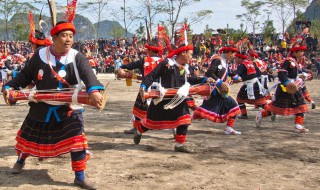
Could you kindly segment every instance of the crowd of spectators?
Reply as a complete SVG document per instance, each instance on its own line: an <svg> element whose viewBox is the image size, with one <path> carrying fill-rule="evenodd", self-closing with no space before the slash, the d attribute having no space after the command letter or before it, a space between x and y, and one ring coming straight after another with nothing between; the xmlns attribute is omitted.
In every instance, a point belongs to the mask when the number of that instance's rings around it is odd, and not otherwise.
<svg viewBox="0 0 320 190"><path fill-rule="evenodd" d="M147 40L145 38L139 39L135 36L129 39L125 38L103 39L96 40L76 41L73 47L88 57L94 65L93 65L98 73L111 73L122 65L138 60L146 56L146 52L144 46ZM307 55L311 62L315 64L318 46L318 38L314 35L310 35L306 27L311 26L311 21L307 20L308 21L301 21L301 29L299 22L296 23L298 33L295 35L290 37L288 32L275 34L271 37L271 41L267 44L262 34L249 34L247 38L247 42L250 42L263 60L267 61L270 65L272 67L282 59L288 56L289 50L293 39L298 40L304 38L308 48ZM233 44L245 38L239 36L238 39L232 39L226 34L221 34L217 33L206 37L204 34L194 35L189 39L194 47L194 52L191 64L197 73L202 74L205 72L209 64L212 55L218 53L219 48L226 44ZM1 57L11 54L11 65L18 63L22 65L20 57L24 57L26 62L32 54L30 44L31 43L18 41L0 41ZM247 47L244 46L242 50L246 50ZM0 62L0 66L5 63ZM152 40L157 41L154 37Z"/></svg>

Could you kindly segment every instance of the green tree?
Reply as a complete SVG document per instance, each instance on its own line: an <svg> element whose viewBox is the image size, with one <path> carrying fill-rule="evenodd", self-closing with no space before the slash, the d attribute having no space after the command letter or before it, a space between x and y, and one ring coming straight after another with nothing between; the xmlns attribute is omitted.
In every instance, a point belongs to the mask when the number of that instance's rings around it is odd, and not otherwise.
<svg viewBox="0 0 320 190"><path fill-rule="evenodd" d="M309 0L286 0L286 4L293 9L293 20L295 23L296 17L296 15L297 9L301 7L302 8L306 7L308 4ZM295 31L296 33L296 27L294 27Z"/></svg>
<svg viewBox="0 0 320 190"><path fill-rule="evenodd" d="M124 31L122 27L118 26L112 26L111 32L110 33L113 38L114 36L114 38L123 36Z"/></svg>
<svg viewBox="0 0 320 190"><path fill-rule="evenodd" d="M146 18L148 22L147 21L147 26L149 30L151 37L152 35L153 27L155 23L154 21L157 15L161 14L165 8L165 5L163 0L139 0L138 3L142 6L139 6L141 15L147 15Z"/></svg>
<svg viewBox="0 0 320 190"><path fill-rule="evenodd" d="M114 8L111 10L111 14L116 20L121 21L122 21L124 25L124 30L126 38L128 34L128 29L129 29L131 25L135 23L135 21L145 18L145 15L142 15L141 10L140 11L137 7L129 6L128 8L127 4L127 0L118 0L123 2L123 6L120 6L118 10L118 8Z"/></svg>
<svg viewBox="0 0 320 190"><path fill-rule="evenodd" d="M211 28L210 29L208 23L205 28L204 33L205 39L211 38L212 36L212 34L214 30Z"/></svg>
<svg viewBox="0 0 320 190"><path fill-rule="evenodd" d="M145 27L144 27L142 22L140 22L140 26L139 27L136 31L136 35L138 39L140 39L144 36L146 35L145 32Z"/></svg>
<svg viewBox="0 0 320 190"><path fill-rule="evenodd" d="M29 3L25 2L19 2L16 0L0 0L0 18L2 18L4 20L5 24L5 31L7 39L9 39L9 28L8 24L11 17L17 13L25 13L30 11L31 10L39 10L37 9Z"/></svg>
<svg viewBox="0 0 320 190"><path fill-rule="evenodd" d="M174 36L175 27L177 23L178 23L180 18L180 14L183 9L188 7L195 3L202 1L200 0L167 0L166 3L167 4L165 10L164 8L164 13L168 14L169 16L169 21L171 28L171 36ZM182 20L187 20L192 24L199 22L211 15L213 12L210 10L199 10L201 11L193 12L190 17L191 18L185 18Z"/></svg>
<svg viewBox="0 0 320 190"><path fill-rule="evenodd" d="M277 16L281 22L282 24L282 32L284 33L287 26L287 22L288 22L292 14L294 15L293 21L295 21L296 9L307 5L307 0L267 0L266 2L269 6L271 8L276 11Z"/></svg>
<svg viewBox="0 0 320 190"><path fill-rule="evenodd" d="M293 11L290 8L286 3L286 0L270 0L269 2L268 0L268 5L275 11L277 16L281 22L282 28L282 33L286 32L285 31L286 26L287 28L287 23Z"/></svg>
<svg viewBox="0 0 320 190"><path fill-rule="evenodd" d="M246 9L246 13L244 13L240 15L236 15L236 18L242 20L240 21L244 21L251 26L252 30L253 33L255 34L256 29L259 24L261 21L261 20L266 16L261 14L261 9L264 4L265 6L265 2L261 1L258 1L252 2L249 0L242 0L240 5ZM266 10L263 12L267 12Z"/></svg>
<svg viewBox="0 0 320 190"><path fill-rule="evenodd" d="M273 20L266 20L263 27L262 32L262 33L264 37L264 39L268 39L272 38L273 34L276 32L276 28L274 27Z"/></svg>
<svg viewBox="0 0 320 190"><path fill-rule="evenodd" d="M100 24L101 20L106 17L106 10L108 10L106 7L110 0L89 0L89 1L83 4L79 4L78 7L83 10L90 11L92 14L89 15L96 19L97 23L96 37L99 38L100 38L99 32Z"/></svg>
<svg viewBox="0 0 320 190"><path fill-rule="evenodd" d="M314 19L312 22L312 24L310 28L311 33L317 36L318 37L320 37L320 19Z"/></svg>

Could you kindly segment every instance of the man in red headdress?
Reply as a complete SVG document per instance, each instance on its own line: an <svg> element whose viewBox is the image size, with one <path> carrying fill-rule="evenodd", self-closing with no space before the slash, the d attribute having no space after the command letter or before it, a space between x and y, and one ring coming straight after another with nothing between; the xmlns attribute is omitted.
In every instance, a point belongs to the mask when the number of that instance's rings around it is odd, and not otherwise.
<svg viewBox="0 0 320 190"><path fill-rule="evenodd" d="M248 59L256 65L256 66L259 70L259 76L258 76L260 83L265 87L263 88L268 89L268 74L267 72L268 68L268 64L264 61L260 59L259 60L259 55L254 50L250 50L248 54Z"/></svg>
<svg viewBox="0 0 320 190"><path fill-rule="evenodd" d="M184 145L186 138L188 127L191 123L191 117L187 103L185 99L179 104L177 104L173 107L168 106L172 98L157 100L153 100L148 108L146 118L143 120L141 125L137 127L137 130L134 135L134 143L139 144L143 133L149 130L176 129L176 136L175 134L176 144L174 150L177 152L191 153L192 151ZM189 71L187 63L192 59L193 46L189 45L181 45L178 49L174 50L168 55L166 59L159 63L157 67L152 70L143 80L141 86L141 90L147 90L150 86L158 88L175 88L188 89L189 84L195 84L204 83L208 81L212 81L212 79L204 77L205 78L195 77L187 77ZM157 85L154 84L158 81Z"/></svg>
<svg viewBox="0 0 320 190"><path fill-rule="evenodd" d="M234 77L234 81L242 81L243 85L240 89L237 95L237 101L241 110L241 116L237 117L240 119L248 119L247 111L245 103L255 105L259 107L263 107L267 102L267 98L266 96L268 93L266 89L261 84L258 79L258 76L260 76L260 71L259 69L254 62L248 60L248 57L245 52L241 53L237 53L235 56L235 61L238 66L237 67L237 72L236 70L237 75Z"/></svg>
<svg viewBox="0 0 320 190"><path fill-rule="evenodd" d="M140 60L124 65L123 64L117 72L124 72L123 69L131 70L138 69L139 69L141 74L142 74L142 78L143 78L151 72L163 59L161 58L163 49L162 47L158 47L155 43L150 43L145 45L145 46L147 50L147 56ZM147 108L148 106L146 101L142 101L140 94L138 94L135 102L134 105L132 113L133 113L133 126L134 127L129 130L124 130L125 135L126 134L133 134L137 127L141 125L141 120L145 118L146 116Z"/></svg>
<svg viewBox="0 0 320 190"><path fill-rule="evenodd" d="M47 158L56 157L62 154L71 153L72 168L75 173L75 178L74 183L77 185L87 189L95 189L95 185L83 175L86 168L86 163L90 156L86 151L88 150L88 144L84 132L83 117L82 115L83 109L75 109L70 104L62 103L52 104L52 102L46 100L39 102L29 102L30 110L16 137L17 143L15 147L18 155L18 159L12 170L12 174L18 174L22 172L24 167L26 158L29 156L39 157L40 159ZM18 90L20 87L24 88L34 80L36 89L42 91L56 89L65 90L70 88L74 85L79 85L83 81L93 105L99 108L102 104L102 95L98 92L105 89L97 79L92 70L86 57L76 50L71 48L73 43L76 30L72 23L62 21L57 23L50 31L53 41L53 45L43 48L37 50L31 60L21 71L18 76L5 85L5 94L8 94L9 88ZM79 86L79 89L83 87Z"/></svg>
<svg viewBox="0 0 320 190"><path fill-rule="evenodd" d="M235 46L232 45L223 47L219 51L220 55L214 56L211 59L211 63L206 74L207 77L212 77L215 81L215 88L212 92L210 97L208 100L204 100L202 105L195 109L193 117L195 119L200 119L205 118L213 122L218 123L222 123L227 122L227 126L224 132L227 135L240 135L241 132L234 130L234 124L236 116L240 113L240 109L236 101L232 97L228 95L229 91L229 85L227 82L228 76L230 73L228 64L229 64L234 55L238 50Z"/></svg>
<svg viewBox="0 0 320 190"><path fill-rule="evenodd" d="M295 44L290 50L291 55L284 60L283 61L278 72L278 75L280 82L277 87L274 101L266 105L264 110L258 113L256 117L256 125L260 126L263 117L268 117L273 113L277 115L295 115L295 128L296 132L301 133L305 133L309 130L303 126L304 117L304 113L308 111L308 108L304 100L302 93L303 80L300 79L298 75L298 59L302 57L307 47L299 44Z"/></svg>

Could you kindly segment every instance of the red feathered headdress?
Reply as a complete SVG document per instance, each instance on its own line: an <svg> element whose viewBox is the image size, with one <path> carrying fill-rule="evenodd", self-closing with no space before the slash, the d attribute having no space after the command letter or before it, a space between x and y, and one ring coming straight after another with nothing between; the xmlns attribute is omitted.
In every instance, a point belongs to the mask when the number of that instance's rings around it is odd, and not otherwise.
<svg viewBox="0 0 320 190"><path fill-rule="evenodd" d="M29 41L35 44L43 46L50 46L52 44L51 40L47 38L43 39L37 39L35 36L36 31L35 30L35 25L33 19L32 11L31 10L29 14L30 30L29 37Z"/></svg>
<svg viewBox="0 0 320 190"><path fill-rule="evenodd" d="M69 30L71 30L75 35L76 31L74 24L73 26L73 21L75 17L76 9L77 0L73 0L68 4L64 19L65 18L67 19L67 23L63 23L55 26L52 28L50 32L51 36L52 36L60 32L60 31Z"/></svg>
<svg viewBox="0 0 320 190"><path fill-rule="evenodd" d="M170 58L174 56L174 55L178 55L184 51L193 50L194 48L193 46L188 44L187 31L188 27L187 23L184 23L180 29L179 28L175 34L175 44L174 42L175 47L179 47L177 49L173 50L173 49L170 45L168 48L169 52L170 52L168 56L167 54L167 58Z"/></svg>

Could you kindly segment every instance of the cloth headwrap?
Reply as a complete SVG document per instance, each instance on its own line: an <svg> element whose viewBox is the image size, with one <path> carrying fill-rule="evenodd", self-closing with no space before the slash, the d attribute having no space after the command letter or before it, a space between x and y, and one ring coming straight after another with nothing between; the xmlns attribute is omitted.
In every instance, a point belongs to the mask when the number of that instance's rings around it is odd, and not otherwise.
<svg viewBox="0 0 320 190"><path fill-rule="evenodd" d="M222 54L223 51L227 51L238 52L239 51L238 48L234 47L229 47L228 46L220 48L219 53L220 54Z"/></svg>
<svg viewBox="0 0 320 190"><path fill-rule="evenodd" d="M295 46L297 47L292 47L290 50L290 52L299 51L303 51L307 49L307 47L305 46Z"/></svg>
<svg viewBox="0 0 320 190"><path fill-rule="evenodd" d="M175 55L179 55L181 53L185 51L192 50L195 48L191 45L186 45L188 46L183 46L171 52L167 57L167 58L171 58Z"/></svg>
<svg viewBox="0 0 320 190"><path fill-rule="evenodd" d="M146 44L145 47L149 50L156 52L158 52L158 55L161 56L162 56L163 52L163 49L161 47L153 46L152 46L148 44Z"/></svg>
<svg viewBox="0 0 320 190"><path fill-rule="evenodd" d="M242 59L248 59L248 56L238 53L237 53L233 56L235 56Z"/></svg>
<svg viewBox="0 0 320 190"><path fill-rule="evenodd" d="M52 36L62 31L66 30L70 30L74 33L72 34L76 34L76 30L74 24L72 23L62 23L60 24L59 24L52 28L50 32L51 36Z"/></svg>

